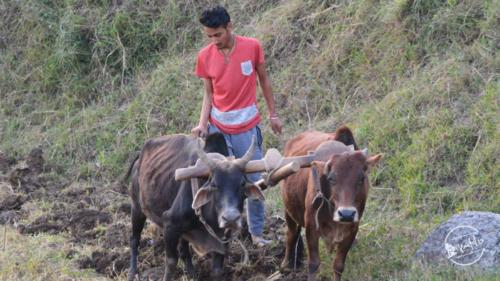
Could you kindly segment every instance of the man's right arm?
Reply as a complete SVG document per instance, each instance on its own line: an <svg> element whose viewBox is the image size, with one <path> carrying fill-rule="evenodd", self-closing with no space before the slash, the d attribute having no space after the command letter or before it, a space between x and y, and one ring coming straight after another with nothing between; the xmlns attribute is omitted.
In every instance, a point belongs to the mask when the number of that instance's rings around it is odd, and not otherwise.
<svg viewBox="0 0 500 281"><path fill-rule="evenodd" d="M204 77L204 96L200 116L199 122L198 126L192 129L191 132L194 136L199 137L204 137L207 133L208 121L212 106L212 101L213 89L212 80Z"/></svg>

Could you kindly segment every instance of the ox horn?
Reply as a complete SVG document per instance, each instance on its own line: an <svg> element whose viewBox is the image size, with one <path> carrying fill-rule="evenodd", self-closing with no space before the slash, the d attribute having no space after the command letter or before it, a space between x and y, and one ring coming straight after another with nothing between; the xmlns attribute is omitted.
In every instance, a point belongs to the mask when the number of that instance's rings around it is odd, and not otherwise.
<svg viewBox="0 0 500 281"><path fill-rule="evenodd" d="M237 165L243 169L245 169L245 167L250 160L252 160L253 157L255 153L257 146L256 141L256 137L257 136L253 135L252 140L252 142L249 148L245 154L240 158L235 160L236 165Z"/></svg>
<svg viewBox="0 0 500 281"><path fill-rule="evenodd" d="M208 166L210 170L213 170L215 166L215 162L208 157L206 152L203 150L202 145L202 141L199 137L197 144L197 153L200 160Z"/></svg>

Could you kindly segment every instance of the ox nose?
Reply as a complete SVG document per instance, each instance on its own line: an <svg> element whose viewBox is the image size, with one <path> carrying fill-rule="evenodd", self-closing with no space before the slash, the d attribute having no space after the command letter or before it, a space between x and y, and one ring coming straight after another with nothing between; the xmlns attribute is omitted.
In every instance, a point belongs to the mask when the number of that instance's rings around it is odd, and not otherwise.
<svg viewBox="0 0 500 281"><path fill-rule="evenodd" d="M237 221L240 219L241 215L239 212L235 211L227 211L229 212L225 212L222 216L222 219L225 225L236 225Z"/></svg>
<svg viewBox="0 0 500 281"><path fill-rule="evenodd" d="M356 214L356 211L351 209L340 209L342 210L338 210L338 214L340 219L340 221L345 222L353 222Z"/></svg>

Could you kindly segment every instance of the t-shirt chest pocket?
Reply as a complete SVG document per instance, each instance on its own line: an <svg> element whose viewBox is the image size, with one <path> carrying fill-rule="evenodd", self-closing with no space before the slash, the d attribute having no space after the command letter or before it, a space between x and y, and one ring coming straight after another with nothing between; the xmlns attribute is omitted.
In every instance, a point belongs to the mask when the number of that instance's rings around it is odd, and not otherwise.
<svg viewBox="0 0 500 281"><path fill-rule="evenodd" d="M246 60L248 61L245 61L240 64L241 66L241 70L243 75L248 76L250 76L251 75L253 71L253 67L252 62L251 60Z"/></svg>

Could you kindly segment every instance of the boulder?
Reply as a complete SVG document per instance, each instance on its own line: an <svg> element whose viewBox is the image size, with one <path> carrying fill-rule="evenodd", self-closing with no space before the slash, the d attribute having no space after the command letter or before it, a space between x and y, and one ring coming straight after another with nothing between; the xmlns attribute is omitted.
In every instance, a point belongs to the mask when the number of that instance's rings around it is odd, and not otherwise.
<svg viewBox="0 0 500 281"><path fill-rule="evenodd" d="M415 258L427 264L436 265L448 265L456 267L469 268L476 268L498 270L500 269L500 214L489 212L475 212L469 211L453 215L450 219L433 230L421 247L415 254Z"/></svg>

